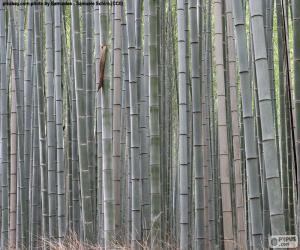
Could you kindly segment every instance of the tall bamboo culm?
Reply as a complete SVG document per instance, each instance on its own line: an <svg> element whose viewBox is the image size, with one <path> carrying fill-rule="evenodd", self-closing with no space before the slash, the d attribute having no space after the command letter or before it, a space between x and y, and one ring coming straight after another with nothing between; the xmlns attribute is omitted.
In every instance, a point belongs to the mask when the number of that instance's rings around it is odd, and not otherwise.
<svg viewBox="0 0 300 250"><path fill-rule="evenodd" d="M215 41L214 45L216 65L216 75L217 91L218 99L217 103L218 111L218 147L219 160L220 182L221 186L222 208L223 231L224 235L224 249L233 249L234 245L233 238L233 224L231 188L231 179L229 167L230 163L229 159L228 138L228 133L226 111L226 102L224 66L223 34L223 23L222 14L223 2L219 0L215 0L214 2L215 28Z"/></svg>
<svg viewBox="0 0 300 250"><path fill-rule="evenodd" d="M282 198L282 193L280 185L279 168L275 138L275 127L274 113L272 107L270 88L270 79L268 71L267 55L264 31L262 30L263 26L262 6L257 1L250 1L250 10L252 30L253 38L254 56L258 90L259 106L261 117L263 153L264 169L266 177L269 207L270 211L271 230L272 234L285 234L284 224L285 226L284 220Z"/></svg>
<svg viewBox="0 0 300 250"><path fill-rule="evenodd" d="M81 73L82 71L82 60L80 38L79 8L80 7L72 5L71 9L73 45L72 51L74 55L74 70L76 94L77 127L78 135L79 162L80 172L80 183L81 201L81 205L83 217L83 231L84 239L88 240L92 242L94 241L93 219L92 216L92 203L90 193L90 181L87 163L87 147L86 124L86 110L85 108L86 94L83 87L83 81Z"/></svg>

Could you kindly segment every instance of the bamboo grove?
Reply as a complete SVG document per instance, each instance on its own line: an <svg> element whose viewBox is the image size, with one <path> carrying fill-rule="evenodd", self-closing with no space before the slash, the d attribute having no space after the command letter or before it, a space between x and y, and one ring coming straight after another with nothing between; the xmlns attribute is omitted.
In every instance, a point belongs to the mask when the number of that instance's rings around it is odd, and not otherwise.
<svg viewBox="0 0 300 250"><path fill-rule="evenodd" d="M80 244L90 244L86 249L149 249L269 249L269 235L300 235L299 171L300 161L300 0L124 0L114 4L98 4L94 1L60 1L61 4L45 4L50 1L14 1L24 5L8 5L13 2L0 0L0 222L1 226L0 241L1 249L52 249L48 242L56 241L62 245L71 234Z"/></svg>

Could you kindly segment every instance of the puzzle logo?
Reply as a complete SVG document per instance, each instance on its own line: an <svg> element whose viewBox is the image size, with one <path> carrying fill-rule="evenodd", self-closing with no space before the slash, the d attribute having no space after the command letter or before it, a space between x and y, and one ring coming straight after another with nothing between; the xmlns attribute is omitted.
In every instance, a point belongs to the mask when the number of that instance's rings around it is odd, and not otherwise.
<svg viewBox="0 0 300 250"><path fill-rule="evenodd" d="M275 236L270 236L269 239L269 247L272 248L297 248L298 246L298 237L295 235L277 235Z"/></svg>

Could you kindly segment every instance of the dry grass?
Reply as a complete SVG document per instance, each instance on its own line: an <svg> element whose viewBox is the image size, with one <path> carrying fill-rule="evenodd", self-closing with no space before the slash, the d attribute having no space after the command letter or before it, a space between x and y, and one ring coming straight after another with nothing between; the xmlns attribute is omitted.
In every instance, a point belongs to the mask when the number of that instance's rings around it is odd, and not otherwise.
<svg viewBox="0 0 300 250"><path fill-rule="evenodd" d="M69 233L61 242L55 239L40 239L39 241L39 245L42 246L42 245L47 247L47 249L54 250L100 250L105 249L100 246L101 245L87 243L85 242L80 241L78 237L75 233ZM116 241L112 243L111 249L126 250L130 250L131 248L130 244L123 244L118 241ZM161 245L162 245L161 249L179 249L176 245L175 241L172 241L168 242L162 242ZM146 250L150 249L149 244L147 237L146 236L145 242L141 242L140 245L141 249Z"/></svg>
<svg viewBox="0 0 300 250"><path fill-rule="evenodd" d="M51 239L42 239L42 241L41 243L49 249L54 250L96 250L101 249L101 247L96 245L94 245L87 243L79 241L77 235L73 233L65 237L61 242L57 240Z"/></svg>

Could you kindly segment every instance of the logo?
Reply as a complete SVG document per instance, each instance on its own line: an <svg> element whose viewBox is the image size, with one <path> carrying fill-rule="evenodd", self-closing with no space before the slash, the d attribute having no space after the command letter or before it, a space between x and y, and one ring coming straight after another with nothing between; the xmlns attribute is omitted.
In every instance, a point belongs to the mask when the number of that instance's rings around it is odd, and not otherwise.
<svg viewBox="0 0 300 250"><path fill-rule="evenodd" d="M269 247L272 248L297 248L298 246L298 237L295 235L275 235L269 237Z"/></svg>

